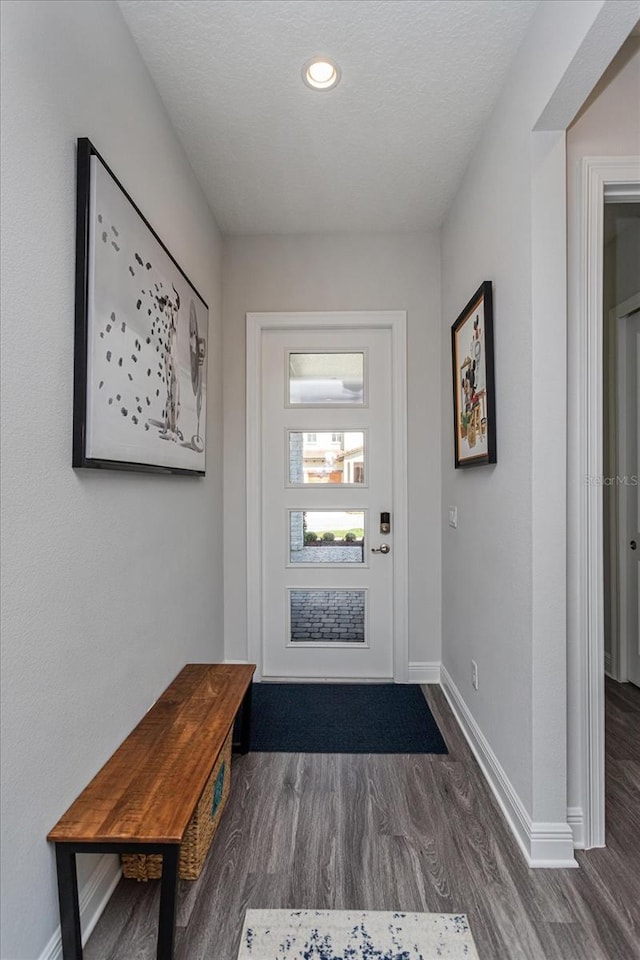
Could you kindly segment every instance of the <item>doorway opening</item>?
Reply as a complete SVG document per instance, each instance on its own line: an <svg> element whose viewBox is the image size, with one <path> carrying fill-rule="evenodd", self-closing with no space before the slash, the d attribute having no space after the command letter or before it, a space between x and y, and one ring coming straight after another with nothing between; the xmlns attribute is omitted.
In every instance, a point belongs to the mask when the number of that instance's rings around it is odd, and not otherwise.
<svg viewBox="0 0 640 960"><path fill-rule="evenodd" d="M640 451L640 203L605 202L603 264L603 484L602 491L603 527L605 722L605 808L610 814L615 792L629 780L629 733L640 724L640 556L638 552L640 519L639 455ZM608 843L616 840L616 819L608 815L605 824L605 838ZM633 791L634 785L629 781L628 788Z"/></svg>
<svg viewBox="0 0 640 960"><path fill-rule="evenodd" d="M615 221L624 219L612 206L624 205L626 214L640 208L640 161L637 157L585 158L582 162L582 248L585 254L582 290L584 336L579 367L580 392L584 402L580 415L580 471L583 477L581 505L581 554L580 589L582 626L581 635L584 639L582 729L584 785L584 848L605 846L606 749L605 730L606 697L612 689L609 677L605 686L605 671L617 670L620 659L620 555L627 536L620 533L620 502L627 502L629 492L635 490L632 478L638 474L636 441L633 468L626 448L624 465L620 462L618 410L629 411L629 403L619 397L619 350L628 351L618 343L627 318L635 313L633 293L625 301L621 286L616 293L616 270L621 278L619 251L612 249L605 276L605 247L617 240ZM627 471L619 476L629 476L629 484L617 483L619 467ZM632 267L628 275L637 285L637 267ZM637 407L631 406L637 434ZM605 287L608 282L610 291L607 303ZM637 254L630 262L637 264Z"/></svg>
<svg viewBox="0 0 640 960"><path fill-rule="evenodd" d="M606 674L617 682L640 684L639 616L639 565L638 536L640 491L638 467L640 415L639 405L640 299L640 203L605 203L604 222L603 288L603 352L604 374L603 407L603 467L604 631L604 662Z"/></svg>

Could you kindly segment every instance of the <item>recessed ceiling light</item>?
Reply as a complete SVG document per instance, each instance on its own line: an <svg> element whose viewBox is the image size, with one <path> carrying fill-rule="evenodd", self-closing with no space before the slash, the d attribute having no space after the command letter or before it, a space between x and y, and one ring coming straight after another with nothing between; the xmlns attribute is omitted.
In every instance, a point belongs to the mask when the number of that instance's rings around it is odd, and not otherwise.
<svg viewBox="0 0 640 960"><path fill-rule="evenodd" d="M302 73L304 82L313 89L322 90L327 90L333 88L340 81L340 69L334 62L324 57L315 57L304 65Z"/></svg>

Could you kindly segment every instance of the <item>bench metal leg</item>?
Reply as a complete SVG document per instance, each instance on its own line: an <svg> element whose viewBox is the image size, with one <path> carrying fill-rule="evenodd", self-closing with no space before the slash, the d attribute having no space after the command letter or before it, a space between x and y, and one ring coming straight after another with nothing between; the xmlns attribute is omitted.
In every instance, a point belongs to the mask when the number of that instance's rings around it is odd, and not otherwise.
<svg viewBox="0 0 640 960"><path fill-rule="evenodd" d="M67 844L56 843L56 859L62 947L63 960L82 960L83 953L82 948L76 862L75 850Z"/></svg>
<svg viewBox="0 0 640 960"><path fill-rule="evenodd" d="M240 754L248 754L250 747L251 717L252 697L252 683L250 683L244 696L242 706L241 727Z"/></svg>
<svg viewBox="0 0 640 960"><path fill-rule="evenodd" d="M174 952L175 935L179 853L180 849L178 844L163 846L162 854L163 858L157 950L157 960L173 960Z"/></svg>

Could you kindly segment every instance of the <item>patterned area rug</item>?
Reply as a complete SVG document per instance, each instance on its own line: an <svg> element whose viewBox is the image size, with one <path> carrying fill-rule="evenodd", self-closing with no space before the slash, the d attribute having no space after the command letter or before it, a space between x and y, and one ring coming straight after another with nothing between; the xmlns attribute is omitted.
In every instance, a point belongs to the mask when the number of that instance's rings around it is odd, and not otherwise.
<svg viewBox="0 0 640 960"><path fill-rule="evenodd" d="M465 914L447 914L359 911L331 911L247 910L238 960L479 960Z"/></svg>

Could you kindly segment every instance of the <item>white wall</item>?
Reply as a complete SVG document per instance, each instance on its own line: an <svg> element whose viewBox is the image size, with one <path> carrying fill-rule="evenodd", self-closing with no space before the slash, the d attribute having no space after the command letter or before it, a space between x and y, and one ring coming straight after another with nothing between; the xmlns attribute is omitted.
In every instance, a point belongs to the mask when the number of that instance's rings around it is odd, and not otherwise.
<svg viewBox="0 0 640 960"><path fill-rule="evenodd" d="M566 695L565 684L566 598L565 577L566 371L564 167L564 129L580 105L577 94L596 68L601 72L629 30L629 7L621 12L608 3L560 1L540 4L442 229L443 395L443 664L459 694L469 722L486 748L515 823L519 816L526 848L533 851L537 823L541 861L554 854L544 839L548 832L566 854ZM453 469L449 327L469 297L485 278L494 283L498 465L462 471ZM445 524L448 504L458 505L460 527L454 531ZM479 691L471 687L471 658L479 664Z"/></svg>
<svg viewBox="0 0 640 960"><path fill-rule="evenodd" d="M389 235L240 237L224 241L223 329L225 438L224 463L225 529L225 633L227 658L247 658L246 594L245 375L245 314L252 311L406 309L408 313L408 419L409 441L409 601L410 661L426 662L440 659L440 541L439 508L440 494L439 247L436 235Z"/></svg>
<svg viewBox="0 0 640 960"><path fill-rule="evenodd" d="M8 2L2 4L2 216L4 237L2 247L2 603L2 958L28 960L38 957L58 924L54 856L45 834L186 661L222 659L221 467L220 242L218 232L136 48L114 2ZM75 143L77 136L90 136L209 304L208 474L205 480L71 470L75 228Z"/></svg>
<svg viewBox="0 0 640 960"><path fill-rule="evenodd" d="M578 441L580 390L577 364L573 360L579 353L578 343L584 336L578 285L580 274L579 197L580 186L579 169L583 157L625 156L640 155L640 38L632 37L624 45L593 91L567 133L567 182L568 260L571 282L568 289L569 355L568 438L568 590L568 805L581 810L586 800L586 775L581 734L581 676L584 654L580 623L578 579L580 558L577 545L581 520L579 490L585 479L580 476ZM619 283L621 300L631 296L628 271L623 268L611 284ZM620 266L625 267L629 258L621 257ZM636 260L635 271L637 278L638 268Z"/></svg>

